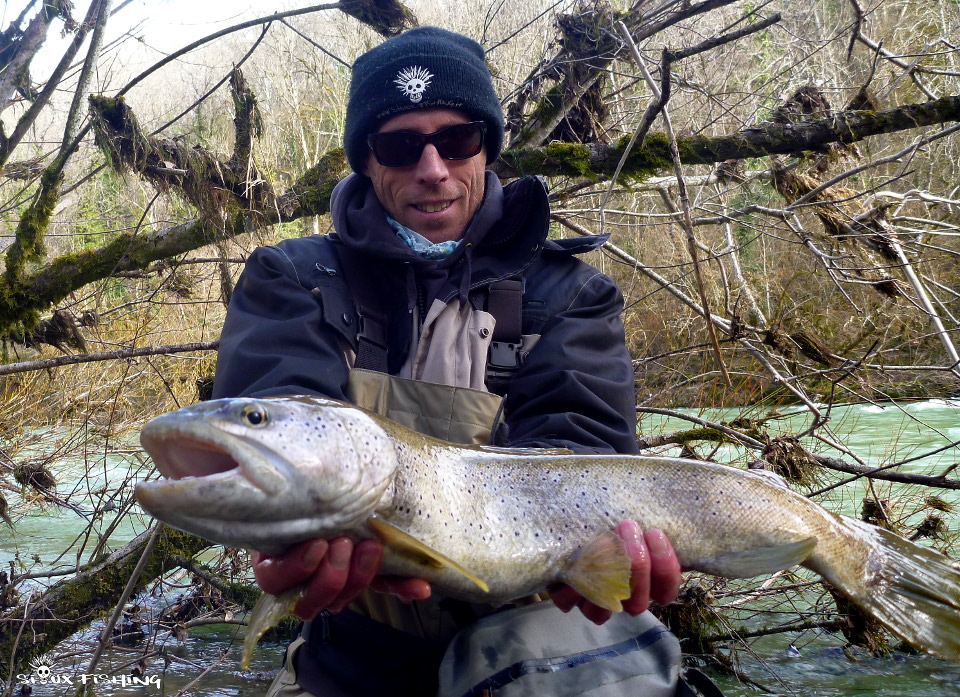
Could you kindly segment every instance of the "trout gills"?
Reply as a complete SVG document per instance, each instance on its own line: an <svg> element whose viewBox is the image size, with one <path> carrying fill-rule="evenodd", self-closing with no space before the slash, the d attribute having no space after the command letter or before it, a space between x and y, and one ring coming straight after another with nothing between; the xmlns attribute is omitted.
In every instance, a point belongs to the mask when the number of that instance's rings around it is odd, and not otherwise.
<svg viewBox="0 0 960 697"><path fill-rule="evenodd" d="M138 484L135 495L144 509L168 525L222 544L276 553L309 538L376 538L384 543L383 573L425 578L438 593L460 599L498 604L541 591L555 582L565 582L596 604L617 612L630 593L628 557L613 528L623 519L635 519L642 528L659 528L669 537L683 567L728 578L747 578L801 565L817 573L908 643L937 657L960 661L960 565L945 556L862 521L832 513L793 491L775 476L685 458L572 454L567 451L460 446L429 438L356 407L323 398L221 399L183 408L148 421L140 437L163 479ZM251 625L270 624L287 609L270 596L254 613Z"/></svg>

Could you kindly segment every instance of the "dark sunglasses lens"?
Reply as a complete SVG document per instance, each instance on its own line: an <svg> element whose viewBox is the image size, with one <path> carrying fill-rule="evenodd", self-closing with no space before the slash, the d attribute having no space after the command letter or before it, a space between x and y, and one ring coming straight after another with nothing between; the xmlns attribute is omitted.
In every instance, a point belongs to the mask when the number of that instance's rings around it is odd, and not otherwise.
<svg viewBox="0 0 960 697"><path fill-rule="evenodd" d="M371 138L371 146L378 162L384 166L393 167L401 167L413 164L419 160L425 143L422 135L406 131L397 131L377 134Z"/></svg>
<svg viewBox="0 0 960 697"><path fill-rule="evenodd" d="M423 149L428 142L433 144L442 158L450 160L468 159L478 154L483 147L484 133L484 126L482 122L474 122L447 127L429 135L406 131L397 131L374 134L369 137L369 143L377 160L381 165L391 167L404 167L414 164L420 159Z"/></svg>
<svg viewBox="0 0 960 697"><path fill-rule="evenodd" d="M433 139L434 144L441 157L450 160L466 159L477 155L481 150L483 143L483 130L480 123L468 123L449 127L437 132Z"/></svg>

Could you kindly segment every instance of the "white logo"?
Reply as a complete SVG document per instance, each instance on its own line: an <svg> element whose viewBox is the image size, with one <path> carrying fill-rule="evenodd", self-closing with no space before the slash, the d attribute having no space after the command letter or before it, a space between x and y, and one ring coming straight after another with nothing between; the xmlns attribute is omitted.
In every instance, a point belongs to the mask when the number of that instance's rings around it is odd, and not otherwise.
<svg viewBox="0 0 960 697"><path fill-rule="evenodd" d="M33 671L32 675L19 674L15 677L23 685L68 685L72 686L89 684L96 685L108 685L129 688L139 688L152 685L160 689L162 681L159 675L144 676L99 674L67 674L60 672L54 672L52 659L45 657L40 657L32 660L29 664Z"/></svg>
<svg viewBox="0 0 960 697"><path fill-rule="evenodd" d="M433 76L427 69L417 66L414 66L404 69L399 72L397 77L394 81L403 93L410 98L411 102L416 103L420 102L427 87L428 87Z"/></svg>
<svg viewBox="0 0 960 697"><path fill-rule="evenodd" d="M33 670L36 677L43 685L51 678L52 672L52 661L46 657L34 658L30 663L30 666Z"/></svg>

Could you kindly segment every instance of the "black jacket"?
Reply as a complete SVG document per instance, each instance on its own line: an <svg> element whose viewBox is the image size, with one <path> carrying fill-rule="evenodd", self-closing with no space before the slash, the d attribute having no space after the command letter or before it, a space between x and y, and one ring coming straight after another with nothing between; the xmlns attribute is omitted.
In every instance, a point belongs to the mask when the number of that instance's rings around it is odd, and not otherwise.
<svg viewBox="0 0 960 697"><path fill-rule="evenodd" d="M286 240L275 246L260 247L251 254L233 294L221 337L213 397L312 393L343 400L348 368L343 348L356 348L359 317L350 284L371 284L380 299L388 321L389 366L392 373L398 371L410 349L412 310L419 305L421 318L435 297L447 301L459 296L477 302L491 281L523 275L522 332L542 336L508 383L502 428L496 433L496 444L523 447L567 447L579 452L637 452L635 437L635 400L632 363L625 346L621 316L624 298L613 281L572 255L598 247L605 237L548 241L549 209L543 182L530 176L502 188L494 175L488 172L484 199L455 253L440 262L421 259L395 236L366 178L353 174L338 185L330 201L336 233ZM353 251L363 272L346 280L339 256Z"/></svg>

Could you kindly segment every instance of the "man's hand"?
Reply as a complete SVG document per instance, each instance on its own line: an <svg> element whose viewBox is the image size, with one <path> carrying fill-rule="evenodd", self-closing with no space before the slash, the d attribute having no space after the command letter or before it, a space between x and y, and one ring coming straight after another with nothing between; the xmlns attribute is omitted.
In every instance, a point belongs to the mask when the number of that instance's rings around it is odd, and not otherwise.
<svg viewBox="0 0 960 697"><path fill-rule="evenodd" d="M623 610L632 615L638 615L648 608L651 600L661 605L669 604L678 597L681 578L681 567L672 546L666 536L659 530L641 531L637 523L629 520L620 522L616 531L624 541L627 552L631 559L631 597L623 602ZM597 624L603 624L612 616L611 612L585 599L570 586L563 585L551 590L551 599L563 612L568 612L574 607L579 607L584 616Z"/></svg>
<svg viewBox="0 0 960 697"><path fill-rule="evenodd" d="M380 592L395 594L406 600L424 599L430 595L430 585L421 579L377 576L383 552L382 544L373 540L365 540L356 545L346 537L330 540L319 539L302 542L280 555L268 555L251 551L255 579L263 591L276 595L298 585L307 586L294 611L301 619L312 620L324 609L336 612L342 609L369 587Z"/></svg>

